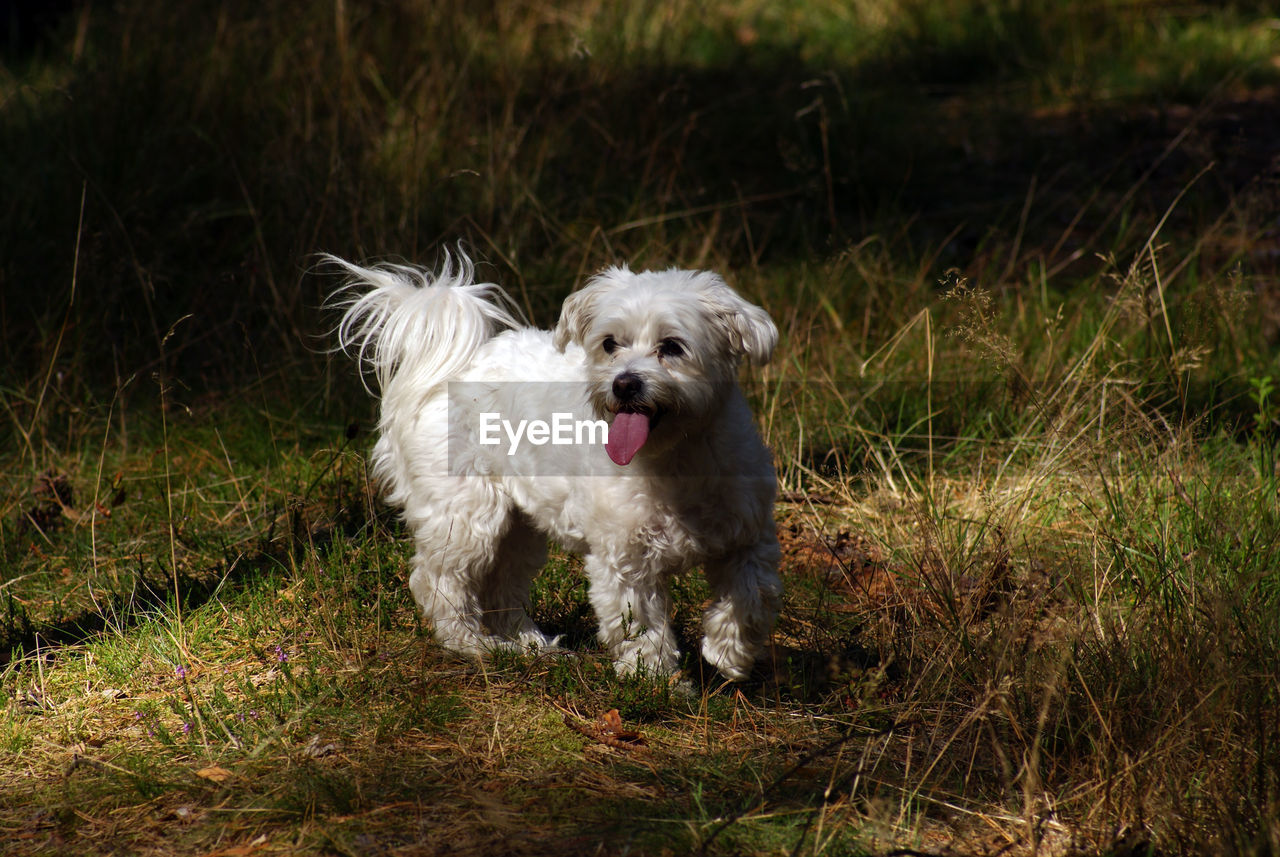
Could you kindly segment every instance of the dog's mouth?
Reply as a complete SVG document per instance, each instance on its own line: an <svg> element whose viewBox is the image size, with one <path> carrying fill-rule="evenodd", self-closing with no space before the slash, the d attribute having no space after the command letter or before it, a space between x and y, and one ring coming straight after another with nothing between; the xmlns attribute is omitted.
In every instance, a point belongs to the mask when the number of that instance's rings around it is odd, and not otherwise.
<svg viewBox="0 0 1280 857"><path fill-rule="evenodd" d="M646 442L652 429L656 427L662 417L662 411L635 405L623 405L616 413L609 429L606 451L612 461L619 466L626 466Z"/></svg>

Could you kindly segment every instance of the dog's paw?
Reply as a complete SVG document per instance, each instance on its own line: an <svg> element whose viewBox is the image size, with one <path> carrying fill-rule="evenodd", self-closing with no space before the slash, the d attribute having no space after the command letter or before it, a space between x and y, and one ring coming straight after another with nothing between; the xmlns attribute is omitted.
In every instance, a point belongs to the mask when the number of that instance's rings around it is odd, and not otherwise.
<svg viewBox="0 0 1280 857"><path fill-rule="evenodd" d="M677 672L679 653L674 641L662 636L650 634L643 634L625 640L612 648L614 670L620 676L629 676L635 674L666 678L671 676Z"/></svg>
<svg viewBox="0 0 1280 857"><path fill-rule="evenodd" d="M755 655L740 645L731 645L722 640L714 643L710 638L704 638L701 647L702 657L723 676L733 682L743 682L750 678L755 662Z"/></svg>
<svg viewBox="0 0 1280 857"><path fill-rule="evenodd" d="M553 637L549 637L539 631L520 633L514 645L527 651L535 651L541 653L560 653L568 651L561 644L564 635L557 635Z"/></svg>

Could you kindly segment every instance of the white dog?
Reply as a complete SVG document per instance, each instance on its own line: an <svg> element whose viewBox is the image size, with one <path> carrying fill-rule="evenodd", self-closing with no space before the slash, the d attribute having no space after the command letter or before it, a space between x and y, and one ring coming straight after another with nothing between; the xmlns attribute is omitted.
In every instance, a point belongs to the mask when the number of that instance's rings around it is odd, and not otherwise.
<svg viewBox="0 0 1280 857"><path fill-rule="evenodd" d="M776 345L777 329L765 311L743 300L714 273L675 270L635 273L624 267L608 268L567 299L554 332L529 328L500 287L473 283L473 266L464 256L436 275L404 265L362 268L332 257L352 278L335 297L345 313L338 329L339 346L373 368L381 388L380 436L373 450L373 473L391 504L400 508L417 545L408 585L443 646L474 655L503 646L554 646L528 616L530 581L545 562L547 535L584 557L599 634L620 670L675 671L678 655L667 588L667 576L701 564L713 594L704 616L703 657L732 680L746 679L772 630L779 604L778 547L772 513L776 482L769 452L757 434L735 374L741 358L763 365Z"/></svg>

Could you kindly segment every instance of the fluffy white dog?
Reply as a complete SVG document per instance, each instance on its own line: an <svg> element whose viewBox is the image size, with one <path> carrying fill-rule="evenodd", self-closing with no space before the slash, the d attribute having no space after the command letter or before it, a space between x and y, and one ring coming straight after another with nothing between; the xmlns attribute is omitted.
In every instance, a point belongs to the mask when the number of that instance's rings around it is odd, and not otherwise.
<svg viewBox="0 0 1280 857"><path fill-rule="evenodd" d="M624 267L608 268L567 299L554 332L529 328L500 287L475 283L473 265L464 257L447 261L439 275L408 266L362 267L331 257L351 278L335 298L345 312L338 329L339 346L373 368L381 390L380 435L373 450L373 472L389 503L400 508L416 543L409 588L442 645L474 655L503 646L554 646L528 616L530 582L545 562L547 535L584 557L599 634L620 670L675 671L678 658L666 578L701 564L713 595L704 615L703 657L729 679L746 679L771 632L781 593L779 553L772 513L776 482L769 452L757 434L735 374L742 357L763 365L776 347L777 329L765 311L745 301L713 273L676 270L634 273Z"/></svg>

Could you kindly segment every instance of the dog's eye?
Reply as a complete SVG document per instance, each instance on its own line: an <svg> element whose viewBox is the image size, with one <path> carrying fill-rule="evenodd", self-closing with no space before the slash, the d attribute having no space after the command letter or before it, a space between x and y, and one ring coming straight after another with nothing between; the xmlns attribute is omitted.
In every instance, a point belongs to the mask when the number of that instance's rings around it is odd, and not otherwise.
<svg viewBox="0 0 1280 857"><path fill-rule="evenodd" d="M611 354L616 350L617 346L615 339L611 336L606 336L603 340L601 346L606 354Z"/></svg>
<svg viewBox="0 0 1280 857"><path fill-rule="evenodd" d="M669 357L678 358L684 356L685 352L683 343L675 339L664 339L659 344L658 352L661 357Z"/></svg>

